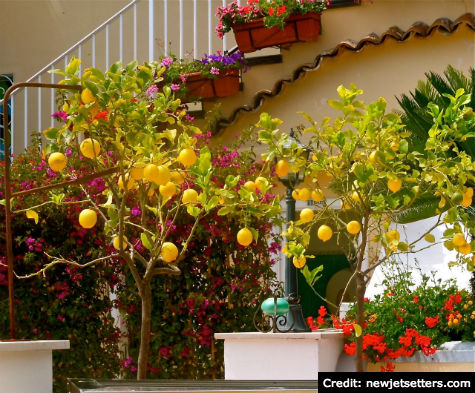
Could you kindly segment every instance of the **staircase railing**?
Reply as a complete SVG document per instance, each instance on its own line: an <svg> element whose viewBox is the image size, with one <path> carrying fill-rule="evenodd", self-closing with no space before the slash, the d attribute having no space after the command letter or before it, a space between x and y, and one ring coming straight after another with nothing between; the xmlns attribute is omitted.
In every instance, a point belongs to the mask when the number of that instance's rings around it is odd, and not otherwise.
<svg viewBox="0 0 475 393"><path fill-rule="evenodd" d="M200 57L205 53L212 53L218 50L226 50L235 44L233 37L226 37L221 41L214 33L216 22L215 11L218 6L226 4L228 0L133 0L84 37L29 78L26 82L38 82L59 83L60 77L49 72L57 68L64 68L73 56L82 59L82 68L93 67L108 69L112 63L120 60L125 64L135 59L139 62L155 60L161 55L173 53L180 58L193 57ZM12 117L11 128L13 133L12 144L14 154L23 151L29 144L31 131L39 131L55 125L55 119L50 115L56 111L55 92L36 91L29 94L28 88L16 90L10 103Z"/></svg>

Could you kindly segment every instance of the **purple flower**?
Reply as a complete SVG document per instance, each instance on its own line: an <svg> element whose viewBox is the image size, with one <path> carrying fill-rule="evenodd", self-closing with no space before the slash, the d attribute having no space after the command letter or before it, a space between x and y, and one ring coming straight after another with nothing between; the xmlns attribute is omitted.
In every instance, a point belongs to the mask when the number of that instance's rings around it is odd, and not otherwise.
<svg viewBox="0 0 475 393"><path fill-rule="evenodd" d="M171 90L174 91L181 89L179 88L181 87L177 84L173 83L170 86Z"/></svg>
<svg viewBox="0 0 475 393"><path fill-rule="evenodd" d="M140 207L136 206L134 206L131 210L132 215L135 216L139 216L141 215L141 211Z"/></svg>
<svg viewBox="0 0 475 393"><path fill-rule="evenodd" d="M154 98L156 93L158 92L158 87L155 85L153 85L149 87L146 92L149 97L150 98Z"/></svg>
<svg viewBox="0 0 475 393"><path fill-rule="evenodd" d="M51 116L56 119L59 120L61 119L62 120L65 122L67 121L68 115L66 112L62 111L60 111L53 113Z"/></svg>
<svg viewBox="0 0 475 393"><path fill-rule="evenodd" d="M173 62L173 59L169 57L166 57L162 59L161 64L163 66L168 68Z"/></svg>

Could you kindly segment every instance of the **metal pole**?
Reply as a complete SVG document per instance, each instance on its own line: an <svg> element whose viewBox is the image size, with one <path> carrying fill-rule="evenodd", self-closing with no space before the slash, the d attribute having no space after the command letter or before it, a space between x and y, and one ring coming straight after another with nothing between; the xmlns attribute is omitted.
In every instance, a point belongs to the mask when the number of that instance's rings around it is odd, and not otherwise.
<svg viewBox="0 0 475 393"><path fill-rule="evenodd" d="M289 304L290 310L287 316L287 323L285 329L290 329L290 332L311 332L304 319L298 293L297 270L293 263L293 257L285 257L285 296ZM286 192L287 216L287 222L295 221L295 201L292 196L293 188L288 185ZM292 315L295 315L295 321L292 320ZM293 322L293 327L291 326Z"/></svg>

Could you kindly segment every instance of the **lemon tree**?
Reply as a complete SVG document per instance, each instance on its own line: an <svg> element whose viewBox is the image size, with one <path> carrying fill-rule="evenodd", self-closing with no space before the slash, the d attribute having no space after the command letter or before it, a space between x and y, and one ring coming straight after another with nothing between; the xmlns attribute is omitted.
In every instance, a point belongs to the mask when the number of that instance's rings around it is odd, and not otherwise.
<svg viewBox="0 0 475 393"><path fill-rule="evenodd" d="M457 263L464 264L468 269L473 270L474 241L469 241L475 233L474 225L464 207L471 204L474 190L466 185L473 184L475 163L467 153L457 150L457 142L473 136L474 113L466 105L469 98L462 90L449 97L451 103L444 111L430 103L428 112L434 121L425 148L426 154L409 150L408 139L410 135L396 113L387 113L385 99L381 98L367 105L358 99L362 92L352 85L349 89L341 86L337 89L339 98L328 103L342 114L334 119L324 118L319 124L307 114L302 114L309 124L304 130L300 140L308 140L311 160L303 159L302 150L288 144L288 136L277 129L282 122L263 113L258 124L260 141L268 146L269 152L262 157L271 163L277 156L296 169L303 169L307 177L314 185L314 189L296 189L293 196L298 200L308 200L309 196L319 203L312 207L312 214L304 210L299 221L289 224L289 229L284 232L287 242L284 251L302 271L308 281L314 277L305 266L306 251L310 240L310 229L316 228L319 242L334 241L347 257L353 272L351 279L356 283L358 313L357 318L358 332L364 321L364 293L373 269L385 261L400 254L412 253L435 244L435 238L429 231L409 243L402 238L397 224L408 222L415 209L425 206L426 211L418 213L419 219L438 215L438 221L431 230L440 225L444 227L445 247L459 251ZM361 336L357 341L357 369L363 371ZM332 198L327 198L324 191L332 189ZM436 196L436 204L426 204Z"/></svg>
<svg viewBox="0 0 475 393"><path fill-rule="evenodd" d="M104 73L98 69L89 68L80 73L80 60L73 58L65 70L54 70L64 78L61 84L82 85L83 91L62 93L58 98L59 105L67 120L62 127L45 130L44 135L49 141L42 154L48 158L50 169L58 173L58 179L68 180L80 177L79 168L85 166L104 179L105 187L102 200L98 202L89 197L87 187L81 185L84 196L84 208L78 218L79 225L87 229L100 225L108 235L113 252L79 266L84 267L103 262L108 258L120 258L124 263L124 273L132 276L142 303L142 319L137 378L146 378L150 339L152 302L151 283L155 276L181 274L180 263L186 263L188 245L193 238L198 224L210 214L235 216L237 221L243 224L236 241L242 247L247 247L260 236L251 225L256 218L267 220L280 215L280 203L276 197L267 198L266 193L271 187L271 181L262 174L255 179L243 179L229 174L224 184L216 184L210 150L205 143L199 144L202 131L190 122L185 109L168 86L157 88L165 68L155 62L138 65L135 61L125 66L116 62ZM192 224L179 242L171 242L170 232L180 214L192 217ZM52 255L51 265L59 263L79 263ZM54 203L62 203L63 198L56 198ZM244 183L254 187L239 187ZM30 215L36 212L31 208Z"/></svg>

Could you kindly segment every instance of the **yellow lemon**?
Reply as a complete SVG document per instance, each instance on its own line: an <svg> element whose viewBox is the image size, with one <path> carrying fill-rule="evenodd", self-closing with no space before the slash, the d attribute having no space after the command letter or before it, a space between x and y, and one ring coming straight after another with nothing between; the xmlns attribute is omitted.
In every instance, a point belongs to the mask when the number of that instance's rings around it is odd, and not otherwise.
<svg viewBox="0 0 475 393"><path fill-rule="evenodd" d="M256 184L252 181L247 181L244 185L245 188L252 192L255 192L256 190Z"/></svg>
<svg viewBox="0 0 475 393"><path fill-rule="evenodd" d="M176 192L176 188L175 184L169 181L164 185L160 185L159 190L160 194L163 196L168 198L173 196Z"/></svg>
<svg viewBox="0 0 475 393"><path fill-rule="evenodd" d="M237 234L237 240L239 244L246 247L250 245L251 244L253 240L253 236L251 231L247 228L242 228Z"/></svg>
<svg viewBox="0 0 475 393"><path fill-rule="evenodd" d="M167 184L170 180L171 176L170 172L167 167L163 166L158 166L154 164L148 164L144 169L144 175L145 179L158 185L163 185Z"/></svg>
<svg viewBox="0 0 475 393"><path fill-rule="evenodd" d="M400 233L396 230L392 230L388 232L387 232L386 236L389 241L393 241L394 240L399 241L400 239Z"/></svg>
<svg viewBox="0 0 475 393"><path fill-rule="evenodd" d="M399 143L397 142L392 142L390 145L390 147L393 152L397 152L399 149Z"/></svg>
<svg viewBox="0 0 475 393"><path fill-rule="evenodd" d="M197 157L193 149L191 148L186 148L182 150L181 150L177 158L177 162L178 161L186 167L189 167L195 164Z"/></svg>
<svg viewBox="0 0 475 393"><path fill-rule="evenodd" d="M304 201L308 201L310 198L311 197L311 193L309 189L307 188L302 188L298 190L298 193L300 200Z"/></svg>
<svg viewBox="0 0 475 393"><path fill-rule="evenodd" d="M314 213L312 209L308 208L304 208L300 213L300 220L306 223L310 222L312 221L314 217Z"/></svg>
<svg viewBox="0 0 475 393"><path fill-rule="evenodd" d="M120 240L119 236L115 236L113 240L113 245L115 249L119 250L120 248ZM127 237L123 236L123 243L122 248L124 251L127 247Z"/></svg>
<svg viewBox="0 0 475 393"><path fill-rule="evenodd" d="M359 233L361 229L361 226L359 222L357 221L350 221L347 225L347 230L350 234L355 235Z"/></svg>
<svg viewBox="0 0 475 393"><path fill-rule="evenodd" d="M86 105L92 102L96 101L96 99L91 91L87 88L86 88L82 90L81 95L81 101Z"/></svg>
<svg viewBox="0 0 475 393"><path fill-rule="evenodd" d="M130 175L132 179L137 180L141 180L144 176L144 169L146 165L145 163L141 162L136 162L130 170Z"/></svg>
<svg viewBox="0 0 475 393"><path fill-rule="evenodd" d="M322 190L320 189L315 189L317 190L313 190L311 194L312 199L316 202L319 202L323 200L324 199L324 195Z"/></svg>
<svg viewBox="0 0 475 393"><path fill-rule="evenodd" d="M303 256L298 257L294 257L293 260L293 264L296 268L300 269L304 267L306 263L306 257L302 255Z"/></svg>
<svg viewBox="0 0 475 393"><path fill-rule="evenodd" d="M80 145L80 150L83 156L89 158L94 158L98 156L100 152L100 145L98 141L94 139L88 138L87 137Z"/></svg>
<svg viewBox="0 0 475 393"><path fill-rule="evenodd" d="M184 183L185 179L182 173L180 172L171 172L171 180L176 183L180 185Z"/></svg>
<svg viewBox="0 0 475 393"><path fill-rule="evenodd" d="M168 263L172 262L176 260L178 256L178 250L176 246L173 243L169 242L165 242L162 246L161 252L161 256L164 261Z"/></svg>
<svg viewBox="0 0 475 393"><path fill-rule="evenodd" d="M256 188L260 191L265 187L267 183L267 179L263 177L257 177L255 181Z"/></svg>
<svg viewBox="0 0 475 393"><path fill-rule="evenodd" d="M345 210L350 209L351 209L351 205L345 200L344 199L341 203L341 209Z"/></svg>
<svg viewBox="0 0 475 393"><path fill-rule="evenodd" d="M461 204L461 206L465 207L469 207L472 203L473 195L473 188L467 188L467 189L463 194L463 198Z"/></svg>
<svg viewBox="0 0 475 393"><path fill-rule="evenodd" d="M300 200L299 192L298 190L294 190L292 193L292 196L294 200Z"/></svg>
<svg viewBox="0 0 475 393"><path fill-rule="evenodd" d="M135 184L135 180L127 175L125 175L125 184L127 188L127 190L131 190L134 186ZM124 181L123 176L119 176L118 183L119 188L123 190L125 190Z"/></svg>
<svg viewBox="0 0 475 393"><path fill-rule="evenodd" d="M318 238L324 242L330 240L333 234L332 230L329 226L325 225L321 225L318 230L317 234Z"/></svg>
<svg viewBox="0 0 475 393"><path fill-rule="evenodd" d="M393 179L389 179L387 183L388 189L390 190L394 193L400 190L402 186L402 181L398 178L391 178Z"/></svg>
<svg viewBox="0 0 475 393"><path fill-rule="evenodd" d="M185 203L196 203L198 200L198 194L196 190L192 189L188 189L184 191L182 198L182 202Z"/></svg>
<svg viewBox="0 0 475 393"><path fill-rule="evenodd" d="M53 153L49 156L48 163L50 167L54 172L58 172L62 171L65 167L67 163L67 159L65 155L61 153L57 152Z"/></svg>
<svg viewBox="0 0 475 393"><path fill-rule="evenodd" d="M87 229L91 228L95 226L97 222L97 213L93 210L89 209L85 209L80 212L79 217L79 223L82 227Z"/></svg>
<svg viewBox="0 0 475 393"><path fill-rule="evenodd" d="M464 255L466 255L470 254L472 250L471 249L471 245L470 243L466 243L458 247L458 252Z"/></svg>
<svg viewBox="0 0 475 393"><path fill-rule="evenodd" d="M454 245L459 247L464 245L465 243L466 245L466 240L463 234L464 233L456 233L453 237L452 241Z"/></svg>
<svg viewBox="0 0 475 393"><path fill-rule="evenodd" d="M288 174L290 169L290 165L288 161L282 159L277 162L275 169L275 173L276 173L278 177L284 177Z"/></svg>

